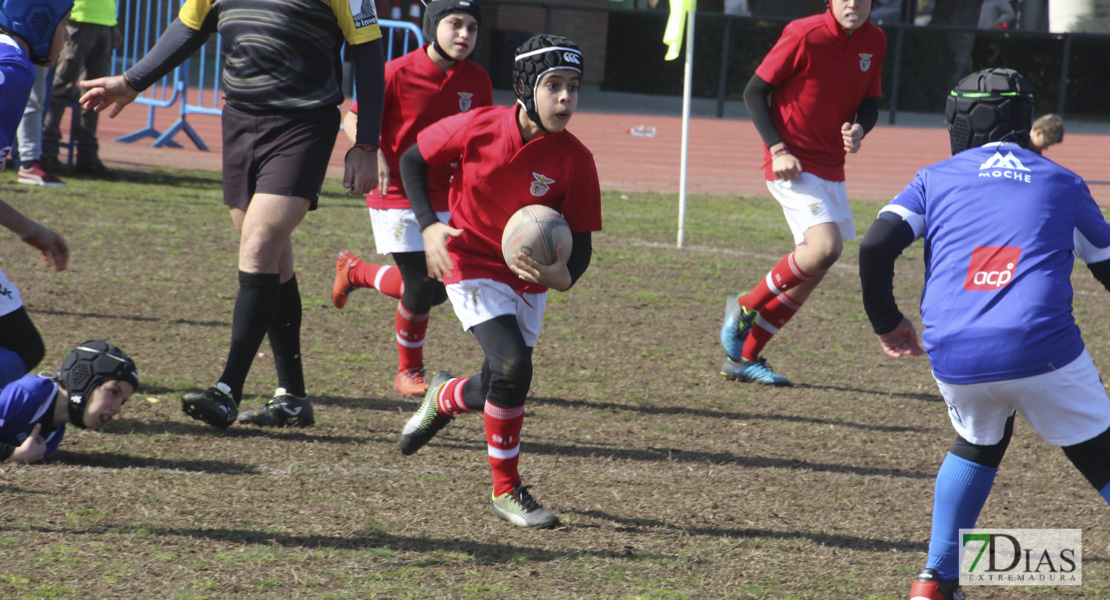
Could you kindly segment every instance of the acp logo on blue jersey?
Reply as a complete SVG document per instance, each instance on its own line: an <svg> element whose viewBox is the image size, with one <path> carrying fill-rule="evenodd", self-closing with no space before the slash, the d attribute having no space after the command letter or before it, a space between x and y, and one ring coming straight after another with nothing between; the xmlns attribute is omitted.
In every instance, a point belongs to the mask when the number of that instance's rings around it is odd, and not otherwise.
<svg viewBox="0 0 1110 600"><path fill-rule="evenodd" d="M981 246L974 249L970 258L968 271L965 279L964 288L970 291L993 291L1007 286L1014 276L1021 254L1021 248L1001 246Z"/></svg>
<svg viewBox="0 0 1110 600"><path fill-rule="evenodd" d="M1004 155L997 150L994 155L980 166L979 178L1003 178L1024 183L1031 183L1031 170L1023 165L1021 161L1011 151Z"/></svg>

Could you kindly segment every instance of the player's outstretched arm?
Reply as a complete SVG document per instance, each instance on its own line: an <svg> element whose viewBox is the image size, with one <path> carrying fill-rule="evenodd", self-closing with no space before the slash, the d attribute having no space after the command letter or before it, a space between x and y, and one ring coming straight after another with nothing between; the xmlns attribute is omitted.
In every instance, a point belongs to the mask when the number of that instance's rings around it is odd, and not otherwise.
<svg viewBox="0 0 1110 600"><path fill-rule="evenodd" d="M68 248L64 240L60 235L25 216L5 202L0 199L0 225L18 235L21 240L39 250L47 267L53 266L56 271L65 270L68 259Z"/></svg>
<svg viewBox="0 0 1110 600"><path fill-rule="evenodd" d="M893 293L894 264L898 256L914 239L913 229L894 213L883 211L870 227L860 243L859 269L864 307L874 332L878 336L883 352L896 359L906 355L919 356L924 353L917 340L917 335L913 326L902 314L898 308Z"/></svg>
<svg viewBox="0 0 1110 600"><path fill-rule="evenodd" d="M114 118L129 104L138 96L139 92L128 85L123 75L118 75L77 82L79 86L86 91L79 99L79 103L87 110L102 112L111 107L111 111L108 114L109 118Z"/></svg>

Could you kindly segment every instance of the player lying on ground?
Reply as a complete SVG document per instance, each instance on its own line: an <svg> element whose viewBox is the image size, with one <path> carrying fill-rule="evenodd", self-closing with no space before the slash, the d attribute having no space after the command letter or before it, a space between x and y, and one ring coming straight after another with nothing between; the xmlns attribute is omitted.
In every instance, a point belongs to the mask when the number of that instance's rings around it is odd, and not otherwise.
<svg viewBox="0 0 1110 600"><path fill-rule="evenodd" d="M97 430L119 415L122 407L138 386L137 370L132 360L119 348L102 340L90 340L81 344L64 359L60 372L25 376L4 386L0 391L0 461L33 463L55 452L64 434L66 424L70 423L77 427Z"/></svg>
<svg viewBox="0 0 1110 600"><path fill-rule="evenodd" d="M911 587L911 597L920 600L951 600L964 598L958 582L959 530L974 528L1012 435L1015 413L1020 413L1044 440L1059 447L1106 501L1110 503L1110 402L1072 316L1073 253L1082 257L1095 277L1110 290L1110 228L1081 177L1028 149L1033 106L1031 89L1025 79L1013 70L989 69L965 77L947 99L946 114L954 157L920 170L903 192L882 209L860 244L860 272L865 309L885 353L893 357L927 354L957 437L937 475L927 564ZM925 288L921 298L924 351L919 346L914 326L900 313L893 295L894 262L899 254L917 238L926 240Z"/></svg>

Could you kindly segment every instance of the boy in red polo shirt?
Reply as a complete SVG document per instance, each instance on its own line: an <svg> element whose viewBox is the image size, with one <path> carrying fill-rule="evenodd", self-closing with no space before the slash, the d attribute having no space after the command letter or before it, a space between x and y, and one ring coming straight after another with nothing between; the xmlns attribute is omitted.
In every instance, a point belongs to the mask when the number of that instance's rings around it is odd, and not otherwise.
<svg viewBox="0 0 1110 600"><path fill-rule="evenodd" d="M847 199L844 172L845 154L858 152L862 138L877 123L880 76L887 39L879 28L867 22L872 0L831 0L825 13L790 22L745 89L745 104L764 143L765 175L769 191L781 205L797 245L748 294L729 296L720 338L728 355L720 371L726 378L778 386L791 385L789 380L773 371L760 352L800 308L841 254L844 240L856 238L853 218Z"/></svg>
<svg viewBox="0 0 1110 600"><path fill-rule="evenodd" d="M440 370L432 377L423 404L403 428L400 441L402 454L413 454L458 414L475 410L483 412L490 466L493 472L492 506L496 515L522 527L548 527L558 522L556 516L537 502L522 485L517 466L525 400L532 380L532 351L540 331L548 287L566 292L588 268L592 251L591 232L601 230L600 187L592 154L565 128L575 110L583 66L580 48L566 38L544 34L531 38L516 50L513 79L517 105L477 109L445 119L420 132L417 145L407 150L401 160L401 174L423 233L429 275L444 282L452 305L464 328L476 337L485 354L481 373L462 379ZM572 231L572 250L567 257L560 246L554 264L544 267L521 253L510 268L503 260L500 242L503 228L513 213L531 203L553 207L565 217ZM457 160L461 162L450 187L450 224L438 221L429 200L428 168Z"/></svg>
<svg viewBox="0 0 1110 600"><path fill-rule="evenodd" d="M394 385L401 394L425 394L427 387L422 356L430 309L448 299L442 283L428 277L420 229L405 193L398 166L401 154L416 142L417 134L429 125L445 117L492 104L492 85L484 69L467 59L475 47L482 13L476 0L438 0L429 4L424 17L423 31L430 43L386 64L386 83L379 163L379 188L366 195L378 254L391 254L397 267L364 262L347 249L338 252L332 294L333 305L342 309L355 288L373 288L399 300L394 317L399 363ZM448 163L431 170L428 183L432 206L439 220L448 221L448 192L454 168ZM345 131L352 137L357 130L357 102L345 118Z"/></svg>

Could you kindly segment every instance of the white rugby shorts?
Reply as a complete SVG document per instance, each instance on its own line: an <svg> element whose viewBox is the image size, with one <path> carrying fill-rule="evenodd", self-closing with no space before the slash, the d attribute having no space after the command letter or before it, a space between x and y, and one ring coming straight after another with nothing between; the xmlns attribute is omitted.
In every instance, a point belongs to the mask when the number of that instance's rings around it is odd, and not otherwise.
<svg viewBox="0 0 1110 600"><path fill-rule="evenodd" d="M412 209L377 209L369 208L376 250L380 254L385 254L407 252L424 252L424 246L419 224ZM436 215L440 222L447 224L450 214L446 211L437 211Z"/></svg>
<svg viewBox="0 0 1110 600"><path fill-rule="evenodd" d="M947 406L951 423L961 437L976 445L993 445L1002 440L1006 420L1017 411L1047 443L1059 446L1070 446L1092 439L1110 427L1110 400L1089 355L1085 349L1080 356L1062 368L1043 374L1024 378L967 384L949 384L936 380Z"/></svg>
<svg viewBox="0 0 1110 600"><path fill-rule="evenodd" d="M503 315L515 315L527 346L534 347L539 335L546 306L547 294L518 293L506 284L492 279L484 278L466 280L446 286L447 293L455 312L463 327L464 331L468 331L475 326Z"/></svg>
<svg viewBox="0 0 1110 600"><path fill-rule="evenodd" d="M804 232L815 225L832 222L838 225L842 239L851 240L856 238L854 219L848 202L845 183L825 180L807 172L803 172L798 178L792 181L776 180L767 182L767 187L774 198L779 202L794 237L795 245L801 244L805 239Z"/></svg>
<svg viewBox="0 0 1110 600"><path fill-rule="evenodd" d="M0 270L0 316L6 315L17 310L23 305L19 289L7 279L2 270Z"/></svg>

